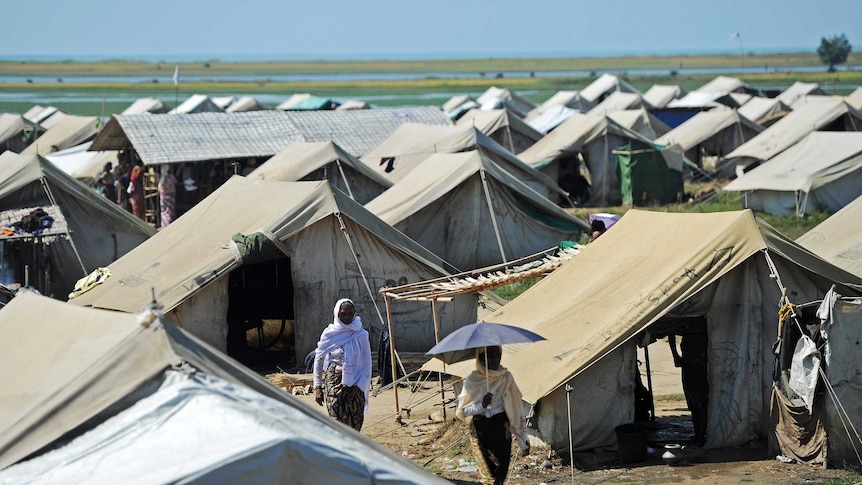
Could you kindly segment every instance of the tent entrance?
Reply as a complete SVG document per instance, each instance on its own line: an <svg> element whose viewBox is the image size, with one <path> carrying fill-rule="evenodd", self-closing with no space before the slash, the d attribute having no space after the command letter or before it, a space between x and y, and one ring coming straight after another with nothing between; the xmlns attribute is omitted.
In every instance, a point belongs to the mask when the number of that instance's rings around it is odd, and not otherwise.
<svg viewBox="0 0 862 485"><path fill-rule="evenodd" d="M252 264L245 264L230 272L228 286L228 311L227 315L228 329L227 346L228 354L251 368L295 367L294 290L291 275L291 260L285 256L273 260Z"/></svg>

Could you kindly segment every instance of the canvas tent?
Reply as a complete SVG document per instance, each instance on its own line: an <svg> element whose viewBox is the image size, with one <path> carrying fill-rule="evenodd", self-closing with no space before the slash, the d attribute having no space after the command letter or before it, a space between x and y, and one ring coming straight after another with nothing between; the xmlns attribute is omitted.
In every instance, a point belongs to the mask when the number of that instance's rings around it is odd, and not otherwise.
<svg viewBox="0 0 862 485"><path fill-rule="evenodd" d="M805 97L811 95L824 95L826 94L817 83L805 83L797 81L785 89L774 98L784 104L791 107L802 98L803 101Z"/></svg>
<svg viewBox="0 0 862 485"><path fill-rule="evenodd" d="M315 143L293 142L248 175L249 178L273 181L301 181L328 180L332 186L342 191L360 204L365 204L393 185L392 182L331 142L319 142Z"/></svg>
<svg viewBox="0 0 862 485"><path fill-rule="evenodd" d="M371 109L371 105L364 101L360 100L348 99L341 103L336 109L341 111L348 110L367 109Z"/></svg>
<svg viewBox="0 0 862 485"><path fill-rule="evenodd" d="M631 93L616 91L607 96L607 97L588 111L588 113L599 114L608 114L613 111L637 109L644 107L643 99L639 93Z"/></svg>
<svg viewBox="0 0 862 485"><path fill-rule="evenodd" d="M695 90L696 92L707 93L742 93L752 95L757 95L758 91L752 88L742 81L738 79L726 76L717 76L717 77L705 84Z"/></svg>
<svg viewBox="0 0 862 485"><path fill-rule="evenodd" d="M529 113L527 119L529 119L551 107L560 106L564 106L582 112L586 112L594 105L583 98L579 91L569 90L562 90L557 92Z"/></svg>
<svg viewBox="0 0 862 485"><path fill-rule="evenodd" d="M228 106L224 111L229 113L238 112L242 112L263 110L270 109L262 104L256 99L250 96L244 96L237 99Z"/></svg>
<svg viewBox="0 0 862 485"><path fill-rule="evenodd" d="M740 115L736 110L728 109L714 109L709 111L702 111L674 129L657 138L654 143L662 145L677 144L682 148L687 159L708 172L713 173L717 172L719 162L726 155L764 130L760 126Z"/></svg>
<svg viewBox="0 0 862 485"><path fill-rule="evenodd" d="M23 114L24 118L34 124L43 124L48 119L56 114L62 114L58 107L48 106L34 105Z"/></svg>
<svg viewBox="0 0 862 485"><path fill-rule="evenodd" d="M683 190L683 159L681 151L678 146L670 149L657 145L634 147L626 145L614 150L617 158L617 169L620 182L620 190L623 205L647 206L657 204L661 205L682 200Z"/></svg>
<svg viewBox="0 0 862 485"><path fill-rule="evenodd" d="M0 217L4 226L21 221L23 217L40 208L53 218L52 227L37 231L26 231L0 236L4 249L4 257L15 259L11 264L14 270L9 276L15 279L1 283L17 282L23 285L27 281L43 294L63 299L71 292L78 280L97 268L106 266L151 236L154 229L58 169L45 159L36 155L22 155L6 152L0 158Z"/></svg>
<svg viewBox="0 0 862 485"><path fill-rule="evenodd" d="M534 104L506 88L500 88L492 85L475 100L479 105L481 110L493 110L505 108L511 111L516 115L522 118L528 114L535 106Z"/></svg>
<svg viewBox="0 0 862 485"><path fill-rule="evenodd" d="M159 99L148 97L140 98L136 100L128 107L122 111L122 115L149 113L165 113L168 111L164 103Z"/></svg>
<svg viewBox="0 0 862 485"><path fill-rule="evenodd" d="M778 100L774 99L759 97L754 97L743 105L738 108L738 113L744 117L764 127L768 127L786 114L791 111L791 108Z"/></svg>
<svg viewBox="0 0 862 485"><path fill-rule="evenodd" d="M107 162L111 162L113 167L117 165L118 155L116 151L88 151L92 141L83 144L62 150L45 156L45 158L62 171L68 175L80 181L85 184L90 185L93 180L101 171Z"/></svg>
<svg viewBox="0 0 862 485"><path fill-rule="evenodd" d="M607 113L608 116L625 127L640 134L647 139L653 140L670 131L669 127L659 119L651 114L647 109L642 107L637 109L629 109L613 111Z"/></svg>
<svg viewBox="0 0 862 485"><path fill-rule="evenodd" d="M0 116L0 154L8 150L19 154L30 142L35 137L37 130L35 124L26 120L22 115L7 113L2 113Z"/></svg>
<svg viewBox="0 0 862 485"><path fill-rule="evenodd" d="M841 98L825 100L815 100L808 98L803 102L798 102L790 113L751 140L743 144L727 155L727 160L738 167L737 171L769 160L799 141L808 134L814 131L862 131L862 113L849 105Z"/></svg>
<svg viewBox="0 0 862 485"><path fill-rule="evenodd" d="M98 132L98 117L68 115L64 114L57 123L48 128L46 132L22 150L21 154L47 154L75 146L93 139Z"/></svg>
<svg viewBox="0 0 862 485"><path fill-rule="evenodd" d="M212 112L223 112L224 110L214 102L209 96L201 94L194 94L174 108L169 111L170 114L190 114Z"/></svg>
<svg viewBox="0 0 862 485"><path fill-rule="evenodd" d="M457 124L464 126L470 125L475 127L514 154L518 154L542 138L542 134L530 126L522 119L506 108L495 110L483 110L473 109L467 112L458 120Z"/></svg>
<svg viewBox="0 0 862 485"><path fill-rule="evenodd" d="M593 105L597 104L603 100L612 93L619 91L626 93L634 93L641 94L638 90L623 80L616 76L605 73L600 76L580 91L580 96Z"/></svg>
<svg viewBox="0 0 862 485"><path fill-rule="evenodd" d="M577 199L583 199L583 194L588 194L586 200L595 205L614 205L621 203L620 180L617 171L614 150L626 144L635 149L653 147L652 141L617 122L612 117L599 115L585 115L577 113L519 156L525 162L550 177ZM580 173L582 164L588 169L590 178L586 192L582 187L586 179Z"/></svg>
<svg viewBox="0 0 862 485"><path fill-rule="evenodd" d="M577 240L589 226L566 212L533 190L479 151L433 155L379 197L365 205L382 219L444 259L464 271L511 261L557 246L563 240Z"/></svg>
<svg viewBox="0 0 862 485"><path fill-rule="evenodd" d="M748 206L753 209L773 214L794 214L802 216L816 209L825 209L831 212L839 210L862 194L862 132L813 132L766 163L755 168L727 184L722 190L745 193Z"/></svg>
<svg viewBox="0 0 862 485"><path fill-rule="evenodd" d="M533 116L528 116L526 120L529 125L540 132L546 134L552 131L558 126L564 122L575 113L581 113L578 110L560 105L546 107L539 113Z"/></svg>
<svg viewBox="0 0 862 485"><path fill-rule="evenodd" d="M862 278L862 196L860 196L797 239L796 242L832 264Z"/></svg>
<svg viewBox="0 0 862 485"><path fill-rule="evenodd" d="M0 398L0 483L363 483L426 483L445 482L369 439L294 398L149 309L136 315L76 307L23 291L0 311L0 320L4 394Z"/></svg>
<svg viewBox="0 0 862 485"><path fill-rule="evenodd" d="M665 107L673 100L682 97L684 94L683 90L677 85L653 85L643 94L642 98L651 106L657 108L661 108Z"/></svg>
<svg viewBox="0 0 862 485"><path fill-rule="evenodd" d="M568 194L548 177L527 165L516 156L472 125L444 126L436 126L414 123L404 123L374 149L361 158L363 162L396 183L409 175L411 171L420 166L433 154L465 152L475 150L481 152L534 190L552 200L568 199Z"/></svg>
<svg viewBox="0 0 862 485"><path fill-rule="evenodd" d="M438 277L454 272L453 268L325 182L274 182L236 176L142 245L108 267L112 275L101 284L71 300L73 304L133 313L152 298L151 290L164 305L166 317L213 346L238 357L259 358L262 352L246 346L246 332L258 328L262 321L294 322L281 330L292 343L282 354L263 356L294 359L298 365L315 346L323 329L331 320L333 303L344 296L354 300L376 346L383 323L376 288ZM429 326L431 309L419 303L399 306L392 319L399 322L395 336L402 351L427 351L434 343L434 329ZM476 296L448 302L441 310L441 329L447 332L476 318Z"/></svg>
<svg viewBox="0 0 862 485"><path fill-rule="evenodd" d="M504 346L502 363L512 372L526 402L533 406L534 435L559 450L569 446L569 421L574 451L615 445L615 426L634 421L634 388L637 377L636 344L655 340L659 324L670 324L673 316L703 316L707 319L709 399L706 448L741 446L769 435L769 392L772 385L773 344L777 336L778 311L783 293L795 303L822 298L833 284L840 283L845 295L858 294L862 280L823 261L778 233L747 210L704 214L685 214L629 210L613 228L585 248L580 254L496 312L486 316L486 320L522 327L543 335L547 340L526 345ZM585 399L590 405L571 405L571 421L567 417L567 385L574 389L571 397ZM453 375L466 375L473 365L469 363L446 367Z"/></svg>
<svg viewBox="0 0 862 485"><path fill-rule="evenodd" d="M298 93L289 97L288 99L276 106L276 110L333 110L340 104L329 98L322 97L313 95L309 93Z"/></svg>
<svg viewBox="0 0 862 485"><path fill-rule="evenodd" d="M480 105L474 99L468 95L456 95L449 99L442 105L442 109L449 118L454 121L458 119L468 111L474 108L479 108Z"/></svg>

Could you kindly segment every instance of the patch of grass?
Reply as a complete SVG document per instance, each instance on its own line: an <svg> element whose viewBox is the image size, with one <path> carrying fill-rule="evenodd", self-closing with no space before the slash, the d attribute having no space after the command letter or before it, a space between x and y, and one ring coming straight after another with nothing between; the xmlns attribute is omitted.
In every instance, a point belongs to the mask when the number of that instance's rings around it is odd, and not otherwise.
<svg viewBox="0 0 862 485"><path fill-rule="evenodd" d="M512 284L494 289L493 292L498 296L507 300L512 300L541 280L541 278L534 278L526 280L520 281Z"/></svg>

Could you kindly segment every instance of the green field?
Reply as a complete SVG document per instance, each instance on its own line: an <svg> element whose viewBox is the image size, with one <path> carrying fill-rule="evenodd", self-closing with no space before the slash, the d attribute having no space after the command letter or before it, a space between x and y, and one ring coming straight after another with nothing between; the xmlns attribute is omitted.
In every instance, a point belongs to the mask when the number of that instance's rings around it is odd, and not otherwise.
<svg viewBox="0 0 862 485"><path fill-rule="evenodd" d="M195 93L217 96L234 95L262 96L279 102L263 102L272 107L295 93L309 92L321 96L370 100L375 106L414 105L440 105L455 94L478 95L491 86L510 88L532 102L541 102L560 90L580 90L603 72L614 73L643 92L654 84L674 84L691 91L714 78L716 74L690 74L686 70L703 68L728 70L728 75L740 78L753 87L767 89L781 89L797 81L817 83L831 94L845 95L862 83L862 55L854 52L837 73L827 73L825 69L806 72L790 72L781 68L822 65L816 54L806 53L700 56L649 56L600 58L494 59L408 61L316 62L254 62L236 63L214 60L205 62L180 64L181 82L177 93L171 81L174 65L170 63L136 62L117 60L98 62L0 62L0 76L36 76L56 78L56 82L26 83L0 83L0 112L24 112L34 104L33 99L52 99L50 104L75 114L96 115L120 112L136 98L150 96L161 99L171 106ZM267 78L280 75L309 75L334 73L428 73L428 77L410 80L273 82ZM65 76L132 76L153 77L150 82L61 82ZM591 75L575 77L542 76L551 71L585 71ZM666 74L645 76L629 75L626 71L638 69L668 70ZM744 66L764 66L764 70L755 74L735 75L733 70ZM213 82L182 82L182 76L212 76ZM433 73L464 73L456 78L433 77ZM501 72L526 73L520 76L497 78ZM237 77L255 81L236 81Z"/></svg>

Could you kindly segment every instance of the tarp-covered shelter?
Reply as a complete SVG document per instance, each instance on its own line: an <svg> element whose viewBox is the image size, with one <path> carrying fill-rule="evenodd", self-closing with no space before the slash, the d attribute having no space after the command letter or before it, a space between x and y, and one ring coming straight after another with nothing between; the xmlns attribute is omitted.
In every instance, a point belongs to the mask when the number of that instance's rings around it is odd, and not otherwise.
<svg viewBox="0 0 862 485"><path fill-rule="evenodd" d="M685 94L682 89L677 85L653 85L643 94L642 98L651 106L657 108L662 108L667 106L672 101L681 97Z"/></svg>
<svg viewBox="0 0 862 485"><path fill-rule="evenodd" d="M98 117L68 115L64 114L57 123L52 126L23 150L21 154L47 154L75 146L91 140L96 136L98 129Z"/></svg>
<svg viewBox="0 0 862 485"><path fill-rule="evenodd" d="M797 81L776 96L775 99L788 106L793 107L799 100L811 95L826 95L826 94L817 83L805 83Z"/></svg>
<svg viewBox="0 0 862 485"><path fill-rule="evenodd" d="M543 134L531 127L520 117L512 113L508 108L493 110L485 110L473 109L464 114L458 121L457 125L472 125L514 154L518 154L542 138Z"/></svg>
<svg viewBox="0 0 862 485"><path fill-rule="evenodd" d="M620 147L614 151L617 157L617 169L620 182L620 190L623 205L647 206L657 204L661 205L682 200L683 192L683 158L681 150L677 145L669 149L658 145L645 146L638 144L633 147L628 145Z"/></svg>
<svg viewBox="0 0 862 485"><path fill-rule="evenodd" d="M52 106L47 106L35 105L23 113L24 118L32 123L39 124L44 124L50 117L62 112L59 108Z"/></svg>
<svg viewBox="0 0 862 485"><path fill-rule="evenodd" d="M527 164L544 173L575 197L582 200L586 194L589 202L595 205L616 205L621 202L620 183L616 167L616 157L612 151L627 144L632 148L653 147L652 141L616 121L612 117L601 115L587 115L575 113L569 119L528 149L519 155ZM582 164L589 172L589 183L584 191L585 177L581 174Z"/></svg>
<svg viewBox="0 0 862 485"><path fill-rule="evenodd" d="M575 451L616 445L615 427L635 420L635 385L638 378L637 345L653 341L672 329L677 317L706 318L708 344L705 356L709 386L706 448L735 447L766 438L770 434L769 410L775 357L771 346L776 340L782 295L797 304L822 298L834 283L844 295L860 294L862 280L826 262L791 241L754 216L750 210L693 214L629 210L616 225L566 264L497 311L484 319L525 328L545 336L546 340L525 345L504 345L502 363L512 372L526 402L533 405L531 424L537 437L557 449L569 448L570 429ZM572 397L588 395L590 405L568 406L567 385L573 389ZM465 375L473 368L470 362L446 367L453 375Z"/></svg>
<svg viewBox="0 0 862 485"><path fill-rule="evenodd" d="M62 171L85 184L90 185L93 180L101 171L107 162L111 162L112 166L116 166L118 162L118 156L117 151L88 151L92 141L47 155L44 157Z"/></svg>
<svg viewBox="0 0 862 485"><path fill-rule="evenodd" d="M144 98L140 98L136 100L128 107L121 112L121 114L126 115L133 114L152 113L156 114L165 113L168 111L164 103L158 99L150 97L146 97Z"/></svg>
<svg viewBox="0 0 862 485"><path fill-rule="evenodd" d="M491 86L476 99L477 102L482 110L494 110L503 108L507 108L521 118L525 117L535 106L532 102L528 101L511 90L506 88L500 88L495 86Z"/></svg>
<svg viewBox="0 0 862 485"><path fill-rule="evenodd" d="M797 239L796 242L834 265L862 278L862 196L860 196Z"/></svg>
<svg viewBox="0 0 862 485"><path fill-rule="evenodd" d="M453 121L458 119L468 111L474 108L479 108L480 105L474 99L468 95L455 95L443 104L442 108L446 115Z"/></svg>
<svg viewBox="0 0 862 485"><path fill-rule="evenodd" d="M791 108L775 98L754 97L738 108L739 114L752 121L764 127L768 127L782 117L791 111Z"/></svg>
<svg viewBox="0 0 862 485"><path fill-rule="evenodd" d="M579 91L571 90L562 90L557 92L530 112L527 117L527 120L545 111L546 109L557 106L564 106L582 112L586 112L594 105L582 97Z"/></svg>
<svg viewBox="0 0 862 485"><path fill-rule="evenodd" d="M831 212L838 211L862 194L862 132L812 132L797 143L765 163L743 174L725 186L724 191L743 192L749 208L777 215L793 214L802 216L816 209L825 209Z"/></svg>
<svg viewBox="0 0 862 485"><path fill-rule="evenodd" d="M0 481L4 483L328 483L357 484L444 483L441 479L297 399L149 309L136 315L77 307L23 291L0 311L0 361L5 370L0 408Z"/></svg>
<svg viewBox="0 0 862 485"><path fill-rule="evenodd" d="M383 323L377 288L445 276L455 269L326 182L275 182L236 176L136 249L109 266L111 277L70 302L79 305L134 313L154 295L165 306L165 315L189 332L238 358L260 358L260 352L246 347L246 333L260 326L262 321L293 322L283 332L292 342L276 362L291 358L301 366L307 354L314 349L324 327L332 320L331 306L341 297L353 298L376 347ZM399 348L410 352L425 351L435 343L429 306L418 303L394 308ZM467 296L441 306L441 328L447 332L476 318L476 298Z"/></svg>
<svg viewBox="0 0 862 485"><path fill-rule="evenodd" d="M293 95L275 107L279 110L333 110L340 104L329 98L313 95L309 93L298 93Z"/></svg>
<svg viewBox="0 0 862 485"><path fill-rule="evenodd" d="M735 99L727 92L710 92L692 91L680 98L672 100L667 104L666 108L681 109L688 109L695 108L703 110L724 107L737 108L740 106L739 102Z"/></svg>
<svg viewBox="0 0 862 485"><path fill-rule="evenodd" d="M76 282L98 268L110 264L147 239L155 232L153 228L120 207L66 174L45 159L37 155L22 155L6 152L0 156L0 223L7 228L39 208L53 219L49 228L44 221L36 230L16 232L0 236L3 247L3 255L13 270L9 276L14 280L1 283L17 282L22 285L28 280L30 285L46 295L64 300L75 286Z"/></svg>
<svg viewBox="0 0 862 485"><path fill-rule="evenodd" d="M655 143L661 145L678 144L682 149L687 159L709 173L717 172L719 162L725 156L741 145L753 138L764 130L759 125L739 114L736 110L718 108L708 111L702 111L672 130L655 139Z"/></svg>
<svg viewBox="0 0 862 485"><path fill-rule="evenodd" d="M561 105L545 107L541 112L533 116L528 116L526 122L533 128L542 133L546 134L552 131L558 126L567 120L572 114L581 111Z"/></svg>
<svg viewBox="0 0 862 485"><path fill-rule="evenodd" d="M237 98L231 94L227 96L216 96L211 98L212 102L217 106L223 111L224 111L235 102Z"/></svg>
<svg viewBox="0 0 862 485"><path fill-rule="evenodd" d="M569 195L547 176L527 165L519 158L475 127L469 124L453 126L435 126L413 123L405 123L393 132L390 136L371 151L361 158L363 162L396 183L401 180L431 156L438 153L456 153L476 150L489 157L520 180L541 194L552 200L567 199Z"/></svg>
<svg viewBox="0 0 862 485"><path fill-rule="evenodd" d="M391 181L342 149L334 142L294 142L289 145L250 173L247 177L271 181L305 181L328 180L331 185L345 193L360 204L365 204L393 185Z"/></svg>
<svg viewBox="0 0 862 485"><path fill-rule="evenodd" d="M670 131L670 127L658 118L653 115L645 108L641 107L636 109L629 109L613 111L606 114L622 125L640 134L649 140L653 140Z"/></svg>
<svg viewBox="0 0 862 485"><path fill-rule="evenodd" d="M463 271L511 261L554 247L564 240L577 240L590 226L574 217L526 185L481 152L471 152L433 155L380 196L365 205L368 209L399 230Z"/></svg>
<svg viewBox="0 0 862 485"><path fill-rule="evenodd" d="M37 125L29 121L20 114L2 113L0 116L0 154L8 150L19 154L35 137L37 133Z"/></svg>
<svg viewBox="0 0 862 485"><path fill-rule="evenodd" d="M728 160L740 168L746 168L769 160L799 141L813 131L862 131L862 112L852 107L841 98L815 101L811 97L797 103L791 112L749 141L740 146L726 156Z"/></svg>
<svg viewBox="0 0 862 485"><path fill-rule="evenodd" d="M371 105L365 101L352 99L348 99L341 103L335 110L348 110L367 109L371 109Z"/></svg>
<svg viewBox="0 0 862 485"><path fill-rule="evenodd" d="M214 102L209 96L201 94L194 94L174 108L169 111L170 114L192 114L210 112L223 112L224 110Z"/></svg>
<svg viewBox="0 0 862 485"><path fill-rule="evenodd" d="M592 104L595 105L599 103L612 93L620 91L627 93L634 93L641 94L638 90L625 81L614 75L604 73L580 91L580 96Z"/></svg>

